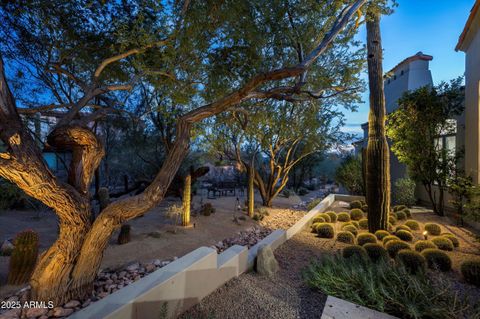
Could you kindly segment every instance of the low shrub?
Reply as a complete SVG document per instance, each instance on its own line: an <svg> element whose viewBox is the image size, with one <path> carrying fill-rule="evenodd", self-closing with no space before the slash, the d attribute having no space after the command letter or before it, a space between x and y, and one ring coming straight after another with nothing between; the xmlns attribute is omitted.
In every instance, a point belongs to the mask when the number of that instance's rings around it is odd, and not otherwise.
<svg viewBox="0 0 480 319"><path fill-rule="evenodd" d="M362 246L368 243L377 243L377 239L375 235L371 233L362 233L357 236L357 244L361 246Z"/></svg>
<svg viewBox="0 0 480 319"><path fill-rule="evenodd" d="M386 245L385 243L385 247L390 257L395 258L398 252L403 249L411 249L408 243L405 242L400 240L390 240L392 241L388 241Z"/></svg>
<svg viewBox="0 0 480 319"><path fill-rule="evenodd" d="M308 194L310 192L305 188L302 187L298 189L298 195L303 196Z"/></svg>
<svg viewBox="0 0 480 319"><path fill-rule="evenodd" d="M285 188L282 192L282 194L285 198L289 198L291 194L290 190L286 189Z"/></svg>
<svg viewBox="0 0 480 319"><path fill-rule="evenodd" d="M350 202L350 209L360 209L363 205L361 201L354 201Z"/></svg>
<svg viewBox="0 0 480 319"><path fill-rule="evenodd" d="M480 258L475 258L477 259L468 260L463 262L460 267L461 272L466 282L467 282L476 286L480 287Z"/></svg>
<svg viewBox="0 0 480 319"><path fill-rule="evenodd" d="M318 237L323 238L334 238L335 233L334 229L332 225L328 223L319 223L316 227L316 231L318 235Z"/></svg>
<svg viewBox="0 0 480 319"><path fill-rule="evenodd" d="M312 219L312 223L314 224L319 223L323 223L327 221L322 217L317 215L317 216Z"/></svg>
<svg viewBox="0 0 480 319"><path fill-rule="evenodd" d="M426 259L419 253L415 251L408 249L404 249L397 252L396 260L400 263L406 268L409 273L416 274L425 271L426 267Z"/></svg>
<svg viewBox="0 0 480 319"><path fill-rule="evenodd" d="M344 231L347 231L351 233L356 237L358 233L358 231L356 227L350 224L349 225L345 225L340 228Z"/></svg>
<svg viewBox="0 0 480 319"><path fill-rule="evenodd" d="M393 211L396 212L401 211L407 208L405 205L397 205L393 207Z"/></svg>
<svg viewBox="0 0 480 319"><path fill-rule="evenodd" d="M404 220L408 217L407 216L403 211L398 211L400 212L396 212L395 215L397 220Z"/></svg>
<svg viewBox="0 0 480 319"><path fill-rule="evenodd" d="M411 230L409 226L405 225L400 225L396 227L395 230L395 231L404 230L410 232L411 232Z"/></svg>
<svg viewBox="0 0 480 319"><path fill-rule="evenodd" d="M420 240L415 243L415 249L417 252L421 252L426 249L436 249L438 248L432 241L428 240Z"/></svg>
<svg viewBox="0 0 480 319"><path fill-rule="evenodd" d="M440 236L441 237L436 237L430 240L441 250L450 251L454 250L454 246L452 242L448 237Z"/></svg>
<svg viewBox="0 0 480 319"><path fill-rule="evenodd" d="M365 249L361 246L355 245L351 245L353 246L348 246L342 249L342 257L346 259L354 259L363 261L367 260L368 256L368 255Z"/></svg>
<svg viewBox="0 0 480 319"><path fill-rule="evenodd" d="M382 240L383 244L386 245L389 241L396 240L400 240L397 236L393 235L387 235L389 236L385 236Z"/></svg>
<svg viewBox="0 0 480 319"><path fill-rule="evenodd" d="M359 225L361 229L368 229L368 219L364 218L360 220L359 221Z"/></svg>
<svg viewBox="0 0 480 319"><path fill-rule="evenodd" d="M364 217L364 214L362 210L357 208L355 208L350 211L350 218L353 220L358 221Z"/></svg>
<svg viewBox="0 0 480 319"><path fill-rule="evenodd" d="M452 262L450 258L446 253L441 250L437 249L427 248L421 252L422 256L424 256L427 262L428 267L432 269L437 269L444 272L451 270Z"/></svg>
<svg viewBox="0 0 480 319"><path fill-rule="evenodd" d="M355 240L355 236L349 231L341 231L337 233L337 241L349 244L354 244Z"/></svg>
<svg viewBox="0 0 480 319"><path fill-rule="evenodd" d="M451 240L454 246L455 247L459 247L460 244L458 238L454 235L450 233L442 233L441 236L446 237Z"/></svg>
<svg viewBox="0 0 480 319"><path fill-rule="evenodd" d="M331 222L334 223L337 221L337 215L336 213L332 211L329 211L324 214L327 214L330 218Z"/></svg>
<svg viewBox="0 0 480 319"><path fill-rule="evenodd" d="M401 205L411 206L415 204L415 193L416 183L410 178L398 178L392 186L392 201L396 204Z"/></svg>
<svg viewBox="0 0 480 319"><path fill-rule="evenodd" d="M395 234L397 237L404 241L409 241L407 242L413 241L413 235L408 231L404 230L400 230L395 233Z"/></svg>
<svg viewBox="0 0 480 319"><path fill-rule="evenodd" d="M330 295L401 318L431 318L440 319L463 318L478 318L478 309L465 297L459 297L453 288L451 281L442 277L438 278L422 273L413 275L400 265L393 265L387 260L377 262L353 263L339 256L325 256L311 264L303 273L303 277L308 286L321 292L326 295Z"/></svg>
<svg viewBox="0 0 480 319"><path fill-rule="evenodd" d="M313 200L307 205L307 210L309 211L316 207L320 202L321 200L322 199L318 198Z"/></svg>
<svg viewBox="0 0 480 319"><path fill-rule="evenodd" d="M385 230L377 230L375 233L375 237L376 235L377 239L382 241L385 237L390 235L391 234L387 231Z"/></svg>
<svg viewBox="0 0 480 319"><path fill-rule="evenodd" d="M420 226L418 222L414 220L407 220L404 225L409 227L412 230L419 230L420 228Z"/></svg>
<svg viewBox="0 0 480 319"><path fill-rule="evenodd" d="M433 223L426 223L424 227L424 229L429 233L427 234L438 236L436 235L440 235L441 231L441 227L437 224Z"/></svg>
<svg viewBox="0 0 480 319"><path fill-rule="evenodd" d="M363 247L366 251L369 257L372 261L376 262L382 259L388 259L388 253L386 249L384 247L377 243L366 243Z"/></svg>
<svg viewBox="0 0 480 319"><path fill-rule="evenodd" d="M346 212L342 212L337 215L337 221L342 222L346 222L350 221L350 215Z"/></svg>

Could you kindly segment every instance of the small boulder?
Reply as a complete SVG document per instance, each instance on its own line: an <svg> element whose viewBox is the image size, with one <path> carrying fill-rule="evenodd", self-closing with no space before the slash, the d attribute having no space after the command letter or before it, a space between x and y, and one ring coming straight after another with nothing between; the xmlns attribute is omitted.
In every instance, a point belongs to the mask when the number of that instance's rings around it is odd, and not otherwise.
<svg viewBox="0 0 480 319"><path fill-rule="evenodd" d="M64 308L74 308L78 307L81 304L80 301L76 300L72 300L68 302L64 305Z"/></svg>
<svg viewBox="0 0 480 319"><path fill-rule="evenodd" d="M0 255L6 256L10 256L14 248L14 246L10 240L5 240L0 247Z"/></svg>
<svg viewBox="0 0 480 319"><path fill-rule="evenodd" d="M139 263L135 263L130 265L126 268L127 271L132 272L137 271L140 267Z"/></svg>
<svg viewBox="0 0 480 319"><path fill-rule="evenodd" d="M47 308L28 308L25 313L26 317L29 318L36 318L40 316L45 315L47 314L48 310Z"/></svg>
<svg viewBox="0 0 480 319"><path fill-rule="evenodd" d="M276 260L272 250L270 246L266 245L261 245L258 250L257 257L257 262L256 269L259 274L264 275L270 277L274 275L279 269L278 263Z"/></svg>

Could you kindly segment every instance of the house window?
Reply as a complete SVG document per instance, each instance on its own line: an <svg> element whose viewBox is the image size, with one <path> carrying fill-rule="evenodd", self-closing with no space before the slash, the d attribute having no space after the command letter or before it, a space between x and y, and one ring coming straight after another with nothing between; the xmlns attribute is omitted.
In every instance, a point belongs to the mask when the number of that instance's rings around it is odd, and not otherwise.
<svg viewBox="0 0 480 319"><path fill-rule="evenodd" d="M404 74L404 70L402 70L400 74L400 76L403 76Z"/></svg>
<svg viewBox="0 0 480 319"><path fill-rule="evenodd" d="M394 74L393 80L396 80L397 76L395 75Z"/></svg>

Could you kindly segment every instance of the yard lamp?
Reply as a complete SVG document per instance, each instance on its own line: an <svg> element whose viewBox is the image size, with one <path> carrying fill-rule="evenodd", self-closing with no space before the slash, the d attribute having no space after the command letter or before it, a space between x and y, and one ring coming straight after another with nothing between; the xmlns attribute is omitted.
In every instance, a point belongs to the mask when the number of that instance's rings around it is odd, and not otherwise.
<svg viewBox="0 0 480 319"><path fill-rule="evenodd" d="M426 231L423 232L424 238L426 241L428 238L428 232Z"/></svg>

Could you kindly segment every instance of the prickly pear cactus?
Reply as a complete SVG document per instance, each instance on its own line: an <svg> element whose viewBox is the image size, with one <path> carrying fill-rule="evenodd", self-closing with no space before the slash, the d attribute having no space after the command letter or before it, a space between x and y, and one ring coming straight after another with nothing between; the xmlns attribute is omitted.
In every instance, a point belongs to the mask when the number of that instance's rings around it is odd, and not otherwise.
<svg viewBox="0 0 480 319"><path fill-rule="evenodd" d="M37 260L39 240L37 233L32 230L29 230L18 233L14 242L14 247L10 259L8 281L7 279L8 284L17 285L28 282L34 269Z"/></svg>

